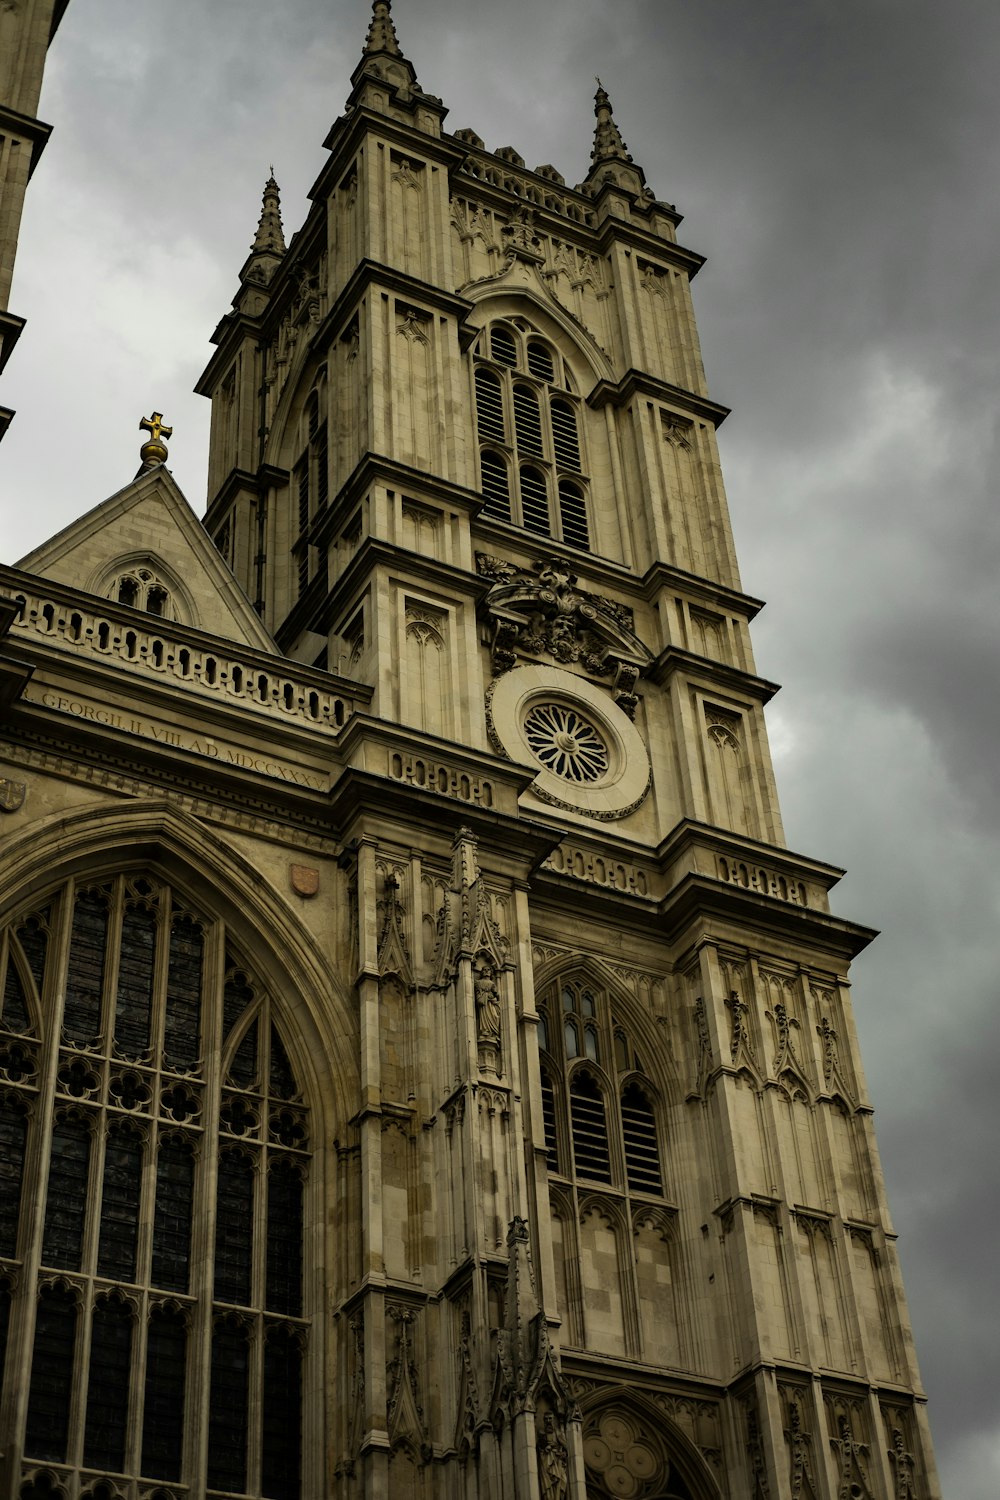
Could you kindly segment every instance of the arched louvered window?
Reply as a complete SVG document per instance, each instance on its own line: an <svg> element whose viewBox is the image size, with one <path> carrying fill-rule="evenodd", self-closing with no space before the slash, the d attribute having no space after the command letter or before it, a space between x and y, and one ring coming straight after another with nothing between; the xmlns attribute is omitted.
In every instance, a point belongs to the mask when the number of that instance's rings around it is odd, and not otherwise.
<svg viewBox="0 0 1000 1500"><path fill-rule="evenodd" d="M589 531L585 498L579 486L562 480L559 485L559 508L563 540L569 545L585 550L589 548Z"/></svg>
<svg viewBox="0 0 1000 1500"><path fill-rule="evenodd" d="M543 1123L547 1161L550 1171L557 1172L559 1168L558 1136L556 1118L556 1095L550 1072L544 1066L541 1071L541 1090Z"/></svg>
<svg viewBox="0 0 1000 1500"><path fill-rule="evenodd" d="M525 528L541 535L551 535L551 522L549 510L547 485L544 473L535 467L526 465L521 468L520 479L522 522Z"/></svg>
<svg viewBox="0 0 1000 1500"><path fill-rule="evenodd" d="M494 325L491 330L489 345L491 358L497 363L512 368L516 367L518 360L518 347L517 340L512 330L501 325Z"/></svg>
<svg viewBox="0 0 1000 1500"><path fill-rule="evenodd" d="M549 1171L584 1182L600 1181L624 1196L663 1198L665 1189L660 1142L660 1123L654 1087L646 1082L641 1059L624 1026L615 1018L609 993L583 975L568 975L540 999L538 1039L542 1057L542 1118ZM561 1138L572 1142L572 1160L560 1155L556 1145Z"/></svg>
<svg viewBox="0 0 1000 1500"><path fill-rule="evenodd" d="M538 396L532 388L519 383L514 386L513 397L516 439L519 453L540 458L544 456L541 421Z"/></svg>
<svg viewBox="0 0 1000 1500"><path fill-rule="evenodd" d="M605 1183L612 1182L606 1105L601 1088L591 1075L583 1071L577 1071L572 1078L569 1089L570 1117L574 1162L577 1176Z"/></svg>
<svg viewBox="0 0 1000 1500"><path fill-rule="evenodd" d="M632 1190L643 1193L660 1194L663 1187L655 1115L649 1100L636 1082L627 1085L621 1095L621 1111L627 1181Z"/></svg>
<svg viewBox="0 0 1000 1500"><path fill-rule="evenodd" d="M584 474L579 423L579 403L568 393L575 388L562 355L519 322L492 325L480 339L474 377L485 516L512 522L539 535L551 536L581 550L590 548L588 483Z"/></svg>
<svg viewBox="0 0 1000 1500"><path fill-rule="evenodd" d="M506 440L506 429L504 417L503 392L499 378L491 370L481 367L476 370L476 389L478 434L481 442L495 441L503 444Z"/></svg>
<svg viewBox="0 0 1000 1500"><path fill-rule="evenodd" d="M228 942L222 924L194 910L178 891L151 874L64 885L45 908L0 930L0 1359L6 1389L24 1389L18 1430L4 1431L9 1451L22 1455L26 1476L44 1462L62 1465L72 1492L97 1497L104 1475L150 1496L158 1483L271 1500L300 1500L302 1477L302 1395L308 1331L305 1269L310 1120L270 996ZM206 1352L209 1368L203 1399L189 1399L193 1350ZM29 1342L10 1344L9 1329L34 1326ZM51 1074L40 1074L41 1047L56 1057Z"/></svg>
<svg viewBox="0 0 1000 1500"><path fill-rule="evenodd" d="M527 352L527 361L529 372L541 381L552 383L555 378L554 362L552 354L546 345L538 340L533 339L528 341Z"/></svg>
<svg viewBox="0 0 1000 1500"><path fill-rule="evenodd" d="M553 442L557 466L561 470L579 472L581 468L581 458L576 414L574 408L566 401L553 399L550 404L553 433Z"/></svg>

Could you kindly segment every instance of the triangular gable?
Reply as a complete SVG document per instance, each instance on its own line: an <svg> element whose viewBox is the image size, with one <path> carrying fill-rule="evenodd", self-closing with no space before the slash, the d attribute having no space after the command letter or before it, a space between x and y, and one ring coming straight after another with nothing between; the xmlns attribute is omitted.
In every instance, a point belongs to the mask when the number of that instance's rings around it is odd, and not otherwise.
<svg viewBox="0 0 1000 1500"><path fill-rule="evenodd" d="M16 564L19 569L106 598L118 568L125 571L148 564L170 591L173 619L222 638L275 654L278 649L169 471L161 464L146 472L28 554Z"/></svg>

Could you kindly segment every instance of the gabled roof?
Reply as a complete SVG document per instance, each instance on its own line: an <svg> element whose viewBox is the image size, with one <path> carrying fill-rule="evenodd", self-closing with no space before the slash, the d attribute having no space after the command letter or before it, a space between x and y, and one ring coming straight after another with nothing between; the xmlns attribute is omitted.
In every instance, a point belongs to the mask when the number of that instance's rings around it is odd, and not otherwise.
<svg viewBox="0 0 1000 1500"><path fill-rule="evenodd" d="M219 637L280 655L276 645L167 468L161 464L142 472L129 484L19 560L17 568L105 598L117 572L147 566L171 593L174 618Z"/></svg>

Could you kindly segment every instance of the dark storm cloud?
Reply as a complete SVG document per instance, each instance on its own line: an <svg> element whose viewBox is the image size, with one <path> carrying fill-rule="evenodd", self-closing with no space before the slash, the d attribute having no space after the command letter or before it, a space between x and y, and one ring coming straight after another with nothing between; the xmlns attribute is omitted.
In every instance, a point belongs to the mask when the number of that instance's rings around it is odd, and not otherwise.
<svg viewBox="0 0 1000 1500"><path fill-rule="evenodd" d="M445 97L451 129L471 124L493 148L507 144L579 181L588 167L594 73L610 89L622 131L655 190L686 213L681 239L711 257L694 288L712 394L735 408L720 439L745 586L770 600L755 632L760 671L786 683L770 714L789 845L850 867L835 906L884 932L854 972L858 1020L947 1496L992 1500L1000 1489L1000 1356L995 1345L996 1139L1000 807L997 786L1000 529L997 524L998 242L1000 8L968 0L753 0L396 0L396 25L425 87ZM12 306L30 322L6 376L5 399L21 410L0 454L5 558L14 557L132 477L140 405L158 405L176 425L170 464L197 507L203 500L207 410L189 391L210 351L206 338L234 292L271 160L278 168L288 232L302 220L328 126L341 110L367 22L368 0L172 0L168 18L147 0L74 0L61 29L41 109L57 130L32 185Z"/></svg>

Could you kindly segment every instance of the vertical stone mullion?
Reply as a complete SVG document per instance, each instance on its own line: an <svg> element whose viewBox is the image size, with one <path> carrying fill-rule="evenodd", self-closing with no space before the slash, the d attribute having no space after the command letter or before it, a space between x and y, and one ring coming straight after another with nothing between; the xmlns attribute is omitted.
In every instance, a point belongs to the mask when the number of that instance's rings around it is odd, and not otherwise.
<svg viewBox="0 0 1000 1500"><path fill-rule="evenodd" d="M204 1098L201 1133L196 1158L191 1249L190 1289L193 1304L188 1343L185 1404L185 1464L182 1471L191 1487L191 1500L203 1494L203 1480L207 1459L213 1314L212 1301L218 1167L217 1148L221 1095L222 1003L226 963L226 931L221 921L206 934L202 1013Z"/></svg>
<svg viewBox="0 0 1000 1500"><path fill-rule="evenodd" d="M40 1012L39 1086L31 1109L22 1181L35 1187L31 1194L23 1186L18 1248L24 1250L15 1296L11 1307L2 1413L3 1430L12 1434L9 1445L15 1478L23 1444L29 1392L42 1239L54 1120L53 1103L57 1071L75 887L72 879L64 888L56 906L50 932ZM15 1350L20 1356L15 1365Z"/></svg>

